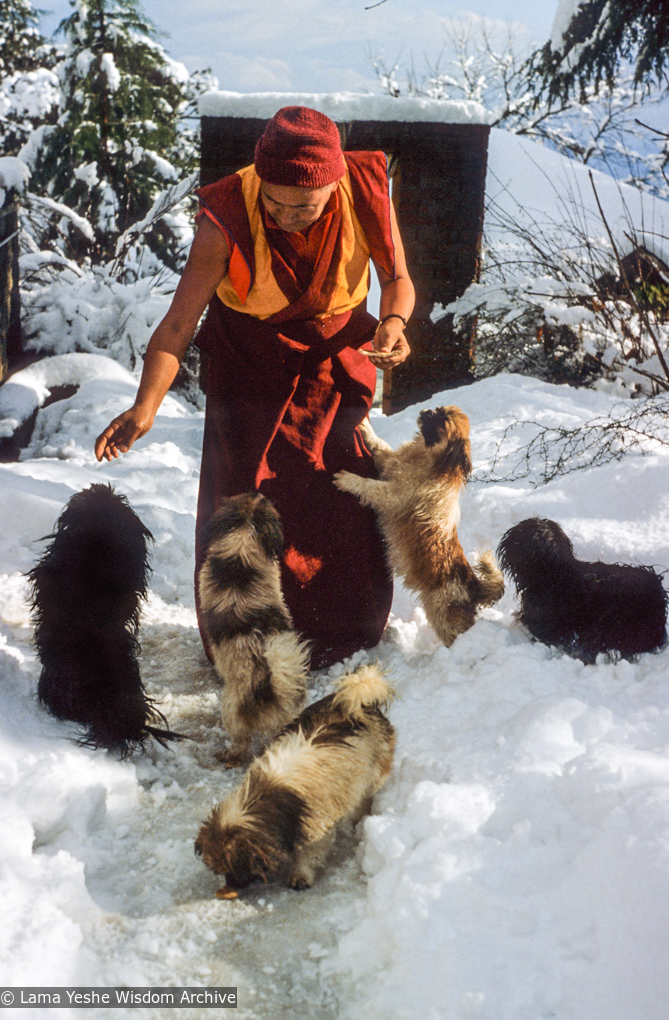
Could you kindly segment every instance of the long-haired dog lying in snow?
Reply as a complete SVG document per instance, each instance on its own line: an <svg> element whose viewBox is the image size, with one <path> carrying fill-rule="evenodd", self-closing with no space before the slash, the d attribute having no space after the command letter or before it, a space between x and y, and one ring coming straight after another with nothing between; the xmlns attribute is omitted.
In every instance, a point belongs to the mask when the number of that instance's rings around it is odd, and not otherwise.
<svg viewBox="0 0 669 1020"><path fill-rule="evenodd" d="M442 642L449 647L457 636L473 625L478 607L494 604L504 592L503 578L490 551L482 553L473 569L468 562L456 533L460 515L459 494L471 471L469 420L459 408L453 406L421 411L418 419L419 431L415 438L394 451L376 435L367 421L360 428L379 472L379 480L363 478L344 470L335 475L335 486L356 495L364 504L374 509L387 542L390 565L410 589L418 593L428 620Z"/></svg>
<svg viewBox="0 0 669 1020"><path fill-rule="evenodd" d="M364 666L340 680L337 691L309 706L270 743L261 757L255 759L239 787L227 799L219 803L202 826L194 847L214 873L225 876L227 890L243 889L254 881L284 880L292 889L310 888L333 843L338 825L346 820L357 821L370 809L372 796L383 784L391 771L395 738L393 728L380 709L392 699L392 692L378 666Z"/></svg>
<svg viewBox="0 0 669 1020"><path fill-rule="evenodd" d="M153 538L126 499L107 484L95 484L72 496L59 517L45 553L28 574L32 587L32 604L35 623L35 643L42 666L38 687L38 700L57 718L74 721L86 729L81 743L127 754L141 746L150 735L162 742L176 735L153 724L168 725L145 693L137 659L139 648L137 633L141 602L146 596L149 567L147 542Z"/></svg>
<svg viewBox="0 0 669 1020"><path fill-rule="evenodd" d="M593 663L599 653L616 652L626 658L657 649L666 642L667 594L658 575L650 567L582 561L575 558L571 541L557 523L548 519L532 518L521 521L506 532L498 546L500 565L514 580L520 599L519 619L539 641L557 647L587 663Z"/></svg>
<svg viewBox="0 0 669 1020"><path fill-rule="evenodd" d="M222 721L231 739L231 747L219 756L229 768L245 763L254 737L270 738L295 717L305 699L309 657L308 645L296 633L281 590L280 560L283 550L283 533L279 516L270 502L259 493L247 493L227 499L211 518L205 535L206 557L199 571L198 582L202 622L217 673L222 681L221 710Z"/></svg>

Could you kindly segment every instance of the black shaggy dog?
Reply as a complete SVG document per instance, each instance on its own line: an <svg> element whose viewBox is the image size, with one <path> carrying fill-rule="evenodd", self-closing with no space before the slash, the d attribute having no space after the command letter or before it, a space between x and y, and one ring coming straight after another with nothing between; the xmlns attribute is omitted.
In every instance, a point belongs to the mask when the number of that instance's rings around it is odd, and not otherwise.
<svg viewBox="0 0 669 1020"><path fill-rule="evenodd" d="M50 545L28 575L32 586L32 604L35 622L35 642L42 665L37 698L54 716L81 724L86 729L81 744L117 751L124 756L141 747L150 735L162 742L174 736L168 729L155 729L153 723L168 725L144 691L137 660L139 645L136 637L141 602L146 596L149 567L147 543L153 537L125 499L107 484L94 484L70 498L55 526Z"/></svg>
<svg viewBox="0 0 669 1020"><path fill-rule="evenodd" d="M575 558L571 541L556 522L532 517L515 524L501 539L497 552L501 568L513 577L521 603L519 619L535 637L544 643L555 646L588 664L593 663L599 653L615 652L626 658L658 649L666 642L667 595L660 578L651 567L581 561Z"/></svg>

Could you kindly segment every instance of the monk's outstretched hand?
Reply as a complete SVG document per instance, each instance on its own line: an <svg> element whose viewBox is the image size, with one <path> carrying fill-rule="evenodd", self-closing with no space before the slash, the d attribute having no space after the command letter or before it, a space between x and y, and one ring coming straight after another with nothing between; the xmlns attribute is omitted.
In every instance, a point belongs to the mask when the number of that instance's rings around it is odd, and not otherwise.
<svg viewBox="0 0 669 1020"><path fill-rule="evenodd" d="M406 360L410 353L410 348L403 330L403 324L401 319L393 317L384 323L379 323L373 341L374 354L369 357L372 364L384 371L393 368Z"/></svg>
<svg viewBox="0 0 669 1020"><path fill-rule="evenodd" d="M153 419L148 413L134 406L115 418L105 430L97 438L95 444L95 455L98 461L105 459L110 461L114 458L118 458L119 453L126 453L136 441L149 431L153 423Z"/></svg>

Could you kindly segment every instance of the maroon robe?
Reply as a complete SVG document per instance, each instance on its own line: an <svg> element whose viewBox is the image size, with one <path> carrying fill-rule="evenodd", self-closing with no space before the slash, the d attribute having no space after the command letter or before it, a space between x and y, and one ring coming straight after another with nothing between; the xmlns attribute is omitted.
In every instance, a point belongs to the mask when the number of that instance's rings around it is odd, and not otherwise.
<svg viewBox="0 0 669 1020"><path fill-rule="evenodd" d="M319 319L337 256L339 226L336 205L327 208L317 249L322 253L305 291L302 257L296 247L278 242L271 255L282 267L274 275L292 304L265 321L227 307L215 296L195 343L207 354L207 401L196 531L196 570L204 554L202 535L208 519L226 497L257 489L271 500L281 517L286 542L282 574L284 595L298 631L312 643L312 668L323 668L359 650L377 645L387 621L392 599L392 578L374 513L334 487L331 476L341 469L376 478L376 468L357 428L371 408L377 370L355 350L371 342L378 321L361 304L351 312ZM389 219L385 228L383 198L376 191L381 154L357 154L348 161L356 200L355 209L375 259L387 270L394 271ZM252 272L252 251L244 241L245 209L235 199L236 181L226 178L200 192L207 209L240 247ZM367 201L359 213L357 196L364 197L364 186L374 191L375 212ZM276 230L264 221L270 247ZM366 157L370 157L372 173L367 172Z"/></svg>

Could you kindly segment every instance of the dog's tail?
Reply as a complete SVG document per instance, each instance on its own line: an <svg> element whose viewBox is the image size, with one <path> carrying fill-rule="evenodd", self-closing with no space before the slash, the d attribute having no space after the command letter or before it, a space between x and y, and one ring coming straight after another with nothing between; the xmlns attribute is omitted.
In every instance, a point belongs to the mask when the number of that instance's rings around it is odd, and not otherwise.
<svg viewBox="0 0 669 1020"><path fill-rule="evenodd" d="M265 661L269 669L269 681L274 699L292 713L290 719L298 711L306 698L310 656L310 644L302 640L294 630L283 630L266 638L263 651Z"/></svg>
<svg viewBox="0 0 669 1020"><path fill-rule="evenodd" d="M479 590L477 594L477 603L483 605L493 605L503 596L505 588L503 575L499 569L491 550L487 550L478 556L474 571L479 583Z"/></svg>
<svg viewBox="0 0 669 1020"><path fill-rule="evenodd" d="M386 680L384 674L378 664L360 666L354 673L345 676L339 681L338 688L333 701L333 706L339 708L346 716L354 716L366 708L373 707L386 708L395 696L394 690Z"/></svg>
<svg viewBox="0 0 669 1020"><path fill-rule="evenodd" d="M281 630L266 637L263 652L268 667L271 683L277 692L285 692L288 697L298 697L302 702L306 696L306 687L311 649L309 642L304 642L295 630Z"/></svg>

